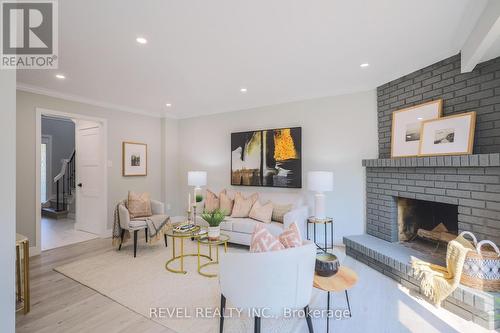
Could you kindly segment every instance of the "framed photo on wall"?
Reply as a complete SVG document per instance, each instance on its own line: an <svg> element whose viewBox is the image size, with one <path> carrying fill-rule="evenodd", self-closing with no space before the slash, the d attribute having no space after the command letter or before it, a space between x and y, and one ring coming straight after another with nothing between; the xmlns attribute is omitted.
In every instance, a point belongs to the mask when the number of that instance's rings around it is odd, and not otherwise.
<svg viewBox="0 0 500 333"><path fill-rule="evenodd" d="M431 120L423 122L421 131L420 156L449 155L471 154L473 150L474 135L475 129L476 115L475 111L441 118L437 120Z"/></svg>
<svg viewBox="0 0 500 333"><path fill-rule="evenodd" d="M417 156L419 153L421 125L423 121L437 119L441 117L442 113L442 99L437 100L425 103L393 112L392 119L391 157L402 157Z"/></svg>
<svg viewBox="0 0 500 333"><path fill-rule="evenodd" d="M284 128L231 133L231 185L297 188L302 188L301 149L301 127L295 127L291 128Z"/></svg>
<svg viewBox="0 0 500 333"><path fill-rule="evenodd" d="M147 176L147 144L142 143L130 142L122 142L122 176Z"/></svg>

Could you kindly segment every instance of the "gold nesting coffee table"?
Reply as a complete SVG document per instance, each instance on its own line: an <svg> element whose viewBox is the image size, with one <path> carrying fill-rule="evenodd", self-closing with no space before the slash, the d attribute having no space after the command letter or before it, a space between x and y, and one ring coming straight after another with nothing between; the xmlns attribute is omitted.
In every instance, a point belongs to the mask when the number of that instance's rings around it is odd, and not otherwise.
<svg viewBox="0 0 500 333"><path fill-rule="evenodd" d="M224 252L227 252L227 244L230 238L227 234L220 234L217 240L211 240L205 235L199 236L197 240L198 246L197 244L198 250L198 273L203 276L208 277L217 277L217 274L213 274L205 273L201 270L204 268L211 265L215 265L219 263L219 246L224 244ZM209 248L209 253L208 258L211 260L208 262L201 265L201 257L207 257L206 255L201 254L200 249L201 245L207 245ZM212 256L212 246L215 246L216 255L216 259L217 260L213 261Z"/></svg>
<svg viewBox="0 0 500 333"><path fill-rule="evenodd" d="M203 229L199 226L196 226L195 229L188 232L177 232L173 229L177 226L174 225L165 232L166 236L171 237L172 239L172 258L166 262L165 267L169 272L181 274L185 274L188 272L184 270L184 258L192 256L198 256L198 263L200 260L200 256L211 260L210 256L202 255L198 253L184 253L184 239L197 239L202 236L206 235L207 231ZM171 267L172 262L173 263L177 261L181 262L180 263L180 269L176 269ZM180 244L180 253L181 254L177 255L176 250L176 240L179 240Z"/></svg>

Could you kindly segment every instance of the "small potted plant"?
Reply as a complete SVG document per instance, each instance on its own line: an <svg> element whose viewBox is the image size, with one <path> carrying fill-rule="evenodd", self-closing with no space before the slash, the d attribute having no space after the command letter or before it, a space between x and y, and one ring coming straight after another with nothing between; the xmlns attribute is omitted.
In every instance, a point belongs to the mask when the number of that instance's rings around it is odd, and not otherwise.
<svg viewBox="0 0 500 333"><path fill-rule="evenodd" d="M219 209L216 209L210 212L205 211L201 216L209 225L208 230L208 239L212 241L216 240L219 238L220 234L220 223L224 220L225 216L224 212Z"/></svg>

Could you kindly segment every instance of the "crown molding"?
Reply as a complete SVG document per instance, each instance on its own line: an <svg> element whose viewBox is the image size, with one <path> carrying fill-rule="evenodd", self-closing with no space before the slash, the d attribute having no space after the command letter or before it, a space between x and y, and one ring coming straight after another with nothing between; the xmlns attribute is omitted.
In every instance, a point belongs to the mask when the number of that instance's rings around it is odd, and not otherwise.
<svg viewBox="0 0 500 333"><path fill-rule="evenodd" d="M143 115L158 118L171 118L175 119L178 117L167 112L160 114L159 112L147 111L126 106L96 100L84 97L78 95L68 94L53 90L44 88L38 86L27 84L21 82L17 82L16 89L22 91L71 101L95 106L119 111Z"/></svg>

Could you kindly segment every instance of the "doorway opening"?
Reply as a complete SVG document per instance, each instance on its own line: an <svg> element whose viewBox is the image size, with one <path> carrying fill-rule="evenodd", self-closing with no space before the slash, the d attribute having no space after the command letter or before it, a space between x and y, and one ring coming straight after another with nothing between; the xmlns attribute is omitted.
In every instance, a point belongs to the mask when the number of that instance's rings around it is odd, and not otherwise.
<svg viewBox="0 0 500 333"><path fill-rule="evenodd" d="M36 241L35 252L43 251L85 241L104 236L106 232L107 212L107 175L104 161L106 161L106 120L93 119L83 116L42 109L37 109L37 201L38 205L37 212Z"/></svg>

